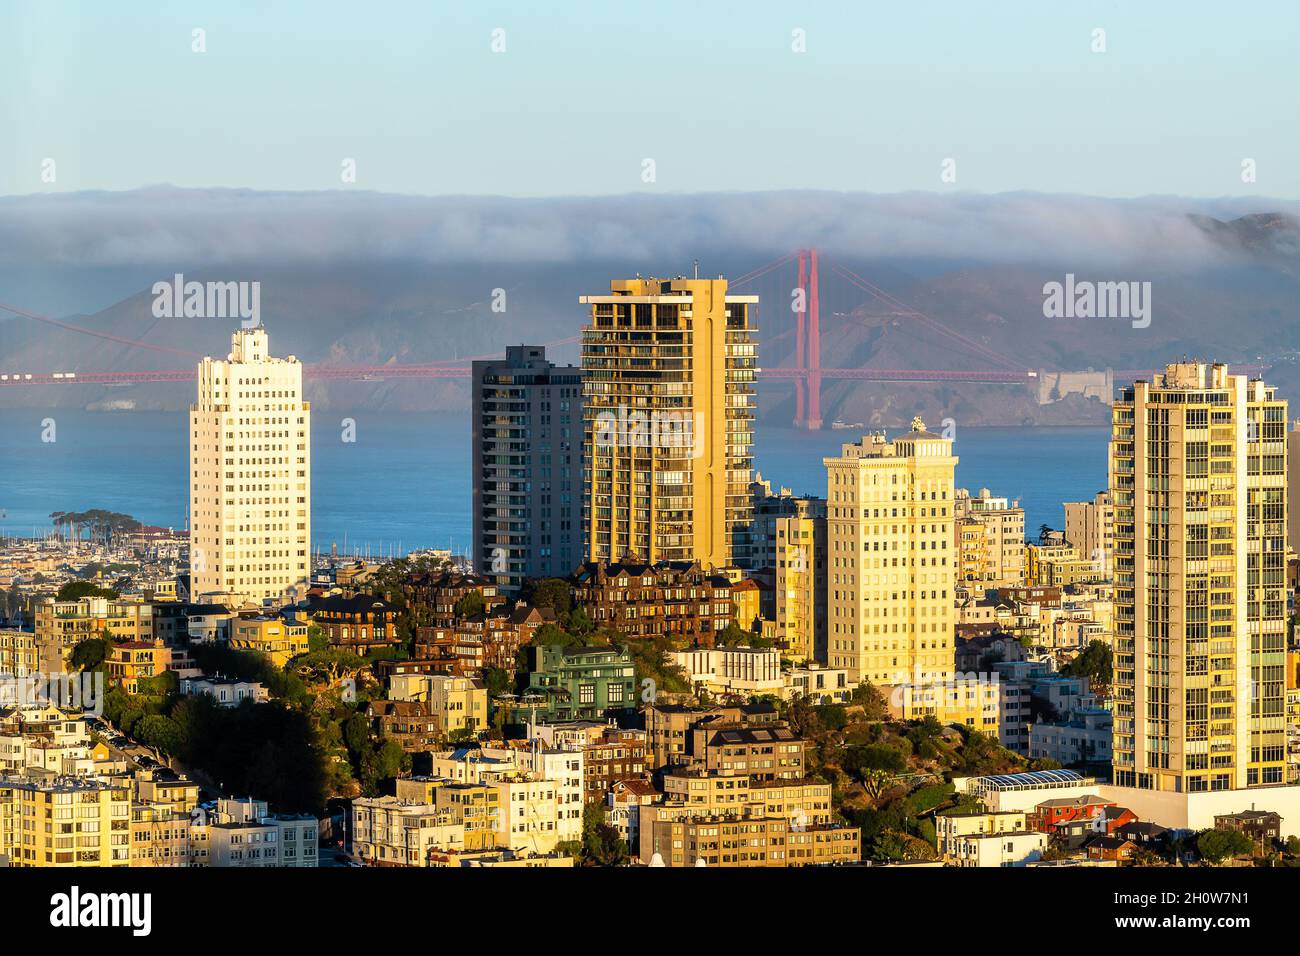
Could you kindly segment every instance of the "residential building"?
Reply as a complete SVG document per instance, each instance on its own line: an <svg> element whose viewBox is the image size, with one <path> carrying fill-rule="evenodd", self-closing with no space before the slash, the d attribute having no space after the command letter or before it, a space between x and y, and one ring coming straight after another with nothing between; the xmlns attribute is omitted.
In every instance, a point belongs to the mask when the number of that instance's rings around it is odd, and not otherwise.
<svg viewBox="0 0 1300 956"><path fill-rule="evenodd" d="M171 660L171 649L165 646L162 641L149 639L110 644L104 662L104 666L108 681L119 686L129 694L139 693L141 680L157 677L166 671Z"/></svg>
<svg viewBox="0 0 1300 956"><path fill-rule="evenodd" d="M950 856L952 865L959 867L1006 867L1023 866L1041 859L1049 841L1046 834L1038 831L1025 830L1012 832L995 832L968 834L955 838Z"/></svg>
<svg viewBox="0 0 1300 956"><path fill-rule="evenodd" d="M1114 509L1109 491L1101 491L1089 502L1068 502L1064 504L1066 540L1077 550L1078 554L1099 566L1104 577L1109 578L1114 572Z"/></svg>
<svg viewBox="0 0 1300 956"><path fill-rule="evenodd" d="M319 865L319 822L312 816L271 814L265 801L248 798L220 799L212 815L192 822L190 831L191 865L226 868L291 867L311 868Z"/></svg>
<svg viewBox="0 0 1300 956"><path fill-rule="evenodd" d="M488 697L486 688L479 679L442 674L407 673L392 675L389 679L389 698L395 701L420 701L426 703L439 724L450 738L466 733L475 734L488 726Z"/></svg>
<svg viewBox="0 0 1300 956"><path fill-rule="evenodd" d="M966 489L955 489L954 512L957 525L967 537L967 543L974 541L978 559L966 560L967 550L962 546L961 553L963 575L958 580L977 582L990 586L1017 585L1024 581L1024 511L1017 501L1008 502L1008 498L993 496L989 489L981 488L976 496L971 496ZM971 538L971 521L981 533ZM960 547L964 541L961 533L954 539Z"/></svg>
<svg viewBox="0 0 1300 956"><path fill-rule="evenodd" d="M291 620L279 615L242 614L231 620L228 644L232 649L256 651L268 657L276 667L283 668L293 659L309 652L308 625L306 620Z"/></svg>
<svg viewBox="0 0 1300 956"><path fill-rule="evenodd" d="M504 591L518 591L525 579L564 577L582 560L582 377L577 366L558 366L546 360L544 346L507 346L505 359L472 362L472 434L473 558L476 573L494 580Z"/></svg>
<svg viewBox="0 0 1300 956"><path fill-rule="evenodd" d="M1028 828L1024 811L994 811L979 810L963 812L942 812L933 816L939 857L954 861L959 859L961 841L968 836L1025 832Z"/></svg>
<svg viewBox="0 0 1300 956"><path fill-rule="evenodd" d="M793 667L783 673L784 689L783 698L806 697L814 704L849 703L857 686L849 683L846 670L842 668L826 668L813 665Z"/></svg>
<svg viewBox="0 0 1300 956"><path fill-rule="evenodd" d="M267 332L260 327L235 330L230 353L224 361L205 356L198 365L197 400L190 408L190 565L192 596L221 595L257 603L301 597L310 576L311 510L310 405L302 398L302 366L293 355L284 360L269 355Z"/></svg>
<svg viewBox="0 0 1300 956"><path fill-rule="evenodd" d="M465 848L465 826L456 820L452 808L428 803L410 803L393 796L356 798L351 802L352 852L367 866L425 867L434 865L433 851L458 852Z"/></svg>
<svg viewBox="0 0 1300 956"><path fill-rule="evenodd" d="M438 716L433 711L429 703L424 701L372 700L366 706L366 717L373 735L383 740L391 740L399 744L403 750L409 753L431 752L441 746L446 736Z"/></svg>
<svg viewBox="0 0 1300 956"><path fill-rule="evenodd" d="M956 463L951 440L928 432L920 419L915 419L911 431L889 442L879 433L842 446L841 457L823 459L828 472L827 515L829 576L829 666L846 669L852 683L868 680L881 687L953 677L953 611L955 576L953 553L953 480Z"/></svg>
<svg viewBox="0 0 1300 956"><path fill-rule="evenodd" d="M735 694L745 696L767 695L781 696L785 686L781 671L781 654L776 648L730 647L715 647L668 652L668 660L684 672L697 690L702 689L714 694Z"/></svg>
<svg viewBox="0 0 1300 956"><path fill-rule="evenodd" d="M757 296L728 295L726 279L662 279L612 280L609 294L583 296L580 301L591 308L591 323L582 332L584 407L585 550L588 561L614 562L630 555L651 565L661 561L698 562L711 567L750 566L752 448L757 347L753 338Z"/></svg>
<svg viewBox="0 0 1300 956"><path fill-rule="evenodd" d="M595 625L610 627L629 639L668 637L678 647L713 646L716 633L725 630L735 619L731 580L697 563L664 561L653 565L624 561L619 563L589 562L578 567L569 579L574 604L582 608Z"/></svg>
<svg viewBox="0 0 1300 956"><path fill-rule="evenodd" d="M672 703L652 701L642 708L648 740L649 769L653 771L664 767L687 765L693 758L694 729L709 723L739 724L758 727L786 726L779 720L777 709L769 702L763 701L734 706L694 706Z"/></svg>
<svg viewBox="0 0 1300 956"><path fill-rule="evenodd" d="M56 776L17 776L0 778L0 850L11 867L41 867L52 868L129 866L131 842L131 795L126 783L82 777Z"/></svg>
<svg viewBox="0 0 1300 956"><path fill-rule="evenodd" d="M180 692L183 696L193 696L203 694L210 696L222 707L238 707L245 699L258 704L269 700L269 693L266 687L259 682L219 676L207 677L181 678L179 686Z"/></svg>
<svg viewBox="0 0 1300 956"><path fill-rule="evenodd" d="M1164 374L1126 388L1114 406L1110 466L1115 538L1115 627L1114 780L1118 786L1181 795L1282 785L1286 770L1285 678L1287 617L1285 582L1287 404L1264 382L1228 373L1227 366L1185 362L1167 366ZM1163 820L1133 804L1144 818Z"/></svg>
<svg viewBox="0 0 1300 956"><path fill-rule="evenodd" d="M313 597L308 602L306 612L312 622L322 630L332 646L363 655L376 648L390 647L400 642L396 624L398 611L396 607L373 595L363 594L347 597L340 594L334 594L322 597Z"/></svg>
<svg viewBox="0 0 1300 956"><path fill-rule="evenodd" d="M631 652L626 646L573 646L544 645L530 648L533 669L528 676L526 696L536 699L520 703L520 712L550 722L586 718L604 718L607 714L634 709L638 703Z"/></svg>

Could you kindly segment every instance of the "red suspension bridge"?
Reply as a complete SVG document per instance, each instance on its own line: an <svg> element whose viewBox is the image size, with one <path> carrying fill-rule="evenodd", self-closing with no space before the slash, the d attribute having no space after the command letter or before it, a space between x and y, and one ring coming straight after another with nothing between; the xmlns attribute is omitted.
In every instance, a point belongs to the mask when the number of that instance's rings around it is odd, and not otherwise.
<svg viewBox="0 0 1300 956"><path fill-rule="evenodd" d="M822 427L822 386L824 380L850 380L886 383L965 383L1022 386L1032 383L1040 373L916 309L840 263L825 260L814 247L790 253L731 280L728 288L735 290L760 282L774 290L774 308L763 313L770 317L784 313L785 301L790 300L795 341L793 366L762 368L761 379L793 382L795 392L795 425L814 429ZM873 303L891 316L907 321L914 332L944 346L965 368L955 369L928 369L822 366L824 350L821 343L822 267L839 281L838 296L849 295L844 308L835 310L836 316L855 315L865 303ZM424 364L340 365L306 364L303 371L308 380L468 379L472 360L500 358L497 353ZM193 382L195 377L194 367L178 369L38 372L4 368L0 363L0 386L93 384L113 386L155 382ZM199 353L91 329L1 303L0 310L72 332L135 349L157 352L196 361L203 357ZM1114 379L1127 382L1151 375L1151 369L1114 370ZM544 343L547 348L576 344L578 335ZM1234 366L1235 372L1258 370L1259 366ZM779 340L790 333L788 328L772 337ZM782 271L793 264L793 274Z"/></svg>

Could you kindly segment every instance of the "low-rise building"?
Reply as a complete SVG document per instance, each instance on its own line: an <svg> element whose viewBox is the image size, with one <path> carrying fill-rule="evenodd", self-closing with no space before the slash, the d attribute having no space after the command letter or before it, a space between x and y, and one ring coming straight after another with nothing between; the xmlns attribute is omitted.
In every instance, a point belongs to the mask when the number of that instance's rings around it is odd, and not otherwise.
<svg viewBox="0 0 1300 956"><path fill-rule="evenodd" d="M181 678L179 686L182 696L209 695L221 706L230 708L237 707L246 699L255 703L266 702L269 698L269 693L266 687L259 682L219 676L209 677Z"/></svg>
<svg viewBox="0 0 1300 956"><path fill-rule="evenodd" d="M994 811L978 810L966 812L949 812L937 814L934 819L938 853L942 858L956 862L959 858L961 841L970 836L1024 832L1029 829L1024 811Z"/></svg>
<svg viewBox="0 0 1300 956"><path fill-rule="evenodd" d="M551 722L578 719L598 719L628 711L636 706L634 667L629 648L620 645L563 647L556 645L544 645L531 648L533 670L528 674L527 695L541 701L520 704L520 712Z"/></svg>
<svg viewBox="0 0 1300 956"><path fill-rule="evenodd" d="M470 677L423 673L393 673L389 678L389 697L394 700L426 703L448 736L456 737L466 733L475 734L488 726L488 699L487 690L481 681Z"/></svg>
<svg viewBox="0 0 1300 956"><path fill-rule="evenodd" d="M279 615L241 615L230 622L229 646L234 649L254 651L267 655L276 667L284 668L292 659L308 652L308 623L304 620L289 620Z"/></svg>
<svg viewBox="0 0 1300 956"><path fill-rule="evenodd" d="M159 640L149 639L110 644L104 664L108 680L131 694L139 693L140 681L159 676L167 670L171 659L171 650Z"/></svg>
<svg viewBox="0 0 1300 956"><path fill-rule="evenodd" d="M432 803L410 803L393 796L353 799L351 808L353 853L366 865L375 866L427 867L435 865L433 852L456 853L465 850L465 829L450 806L438 806Z"/></svg>
<svg viewBox="0 0 1300 956"><path fill-rule="evenodd" d="M712 694L751 696L765 695L780 696L786 686L781 671L781 653L774 648L734 647L713 647L668 652L669 662L682 669L696 690L705 690Z"/></svg>
<svg viewBox="0 0 1300 956"><path fill-rule="evenodd" d="M1023 831L968 834L955 838L950 856L951 865L962 867L999 867L1022 866L1041 859L1049 841L1046 834L1038 831L1027 830Z"/></svg>
<svg viewBox="0 0 1300 956"><path fill-rule="evenodd" d="M794 666L783 674L783 698L807 697L813 704L842 704L850 701L856 688L849 683L847 669L822 667L817 665Z"/></svg>

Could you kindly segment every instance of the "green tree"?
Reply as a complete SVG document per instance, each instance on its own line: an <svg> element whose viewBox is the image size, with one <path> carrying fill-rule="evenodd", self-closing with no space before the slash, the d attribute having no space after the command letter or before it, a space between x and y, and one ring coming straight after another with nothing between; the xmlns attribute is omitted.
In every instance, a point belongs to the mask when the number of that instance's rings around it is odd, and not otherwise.
<svg viewBox="0 0 1300 956"><path fill-rule="evenodd" d="M1202 858L1217 865L1232 857L1249 854L1255 848L1249 837L1237 830L1219 829L1210 829L1198 834L1195 847Z"/></svg>
<svg viewBox="0 0 1300 956"><path fill-rule="evenodd" d="M588 803L584 806L583 823L583 835L581 857L584 863L589 866L612 867L626 864L630 856L626 842L615 828L606 824L603 804L598 803Z"/></svg>
<svg viewBox="0 0 1300 956"><path fill-rule="evenodd" d="M548 609L554 612L558 619L569 614L573 608L571 588L566 580L558 578L547 578L527 582L521 595L522 599L531 606L541 609Z"/></svg>
<svg viewBox="0 0 1300 956"><path fill-rule="evenodd" d="M486 609L485 601L480 591L472 591L464 596L453 605L453 611L457 618L463 619L470 618L483 614Z"/></svg>
<svg viewBox="0 0 1300 956"><path fill-rule="evenodd" d="M78 643L73 649L69 658L71 666L83 671L95 670L101 666L107 657L110 642L100 638L91 638Z"/></svg>
<svg viewBox="0 0 1300 956"><path fill-rule="evenodd" d="M56 595L56 600L61 602L78 600L83 597L103 597L116 600L120 595L117 591L107 588L102 588L88 581L77 580L68 582L61 587Z"/></svg>
<svg viewBox="0 0 1300 956"><path fill-rule="evenodd" d="M907 768L906 756L895 747L884 744L867 744L848 748L842 765L845 770L862 781L867 770L879 770L889 774L903 773Z"/></svg>
<svg viewBox="0 0 1300 956"><path fill-rule="evenodd" d="M1093 639L1087 648L1062 668L1062 673L1067 676L1087 678L1092 687L1105 687L1110 685L1112 678L1112 669L1113 655L1111 647L1103 641Z"/></svg>

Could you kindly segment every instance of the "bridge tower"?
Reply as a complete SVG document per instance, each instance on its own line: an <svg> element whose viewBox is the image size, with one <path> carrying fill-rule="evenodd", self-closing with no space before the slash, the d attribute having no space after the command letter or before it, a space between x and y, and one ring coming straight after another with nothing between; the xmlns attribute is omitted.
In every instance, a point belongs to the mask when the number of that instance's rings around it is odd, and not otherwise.
<svg viewBox="0 0 1300 956"><path fill-rule="evenodd" d="M821 383L821 360L820 349L818 251L813 248L798 252L798 287L802 292L803 310L796 313L796 367L802 374L795 380L796 398L795 426L815 430L823 428L820 399Z"/></svg>

